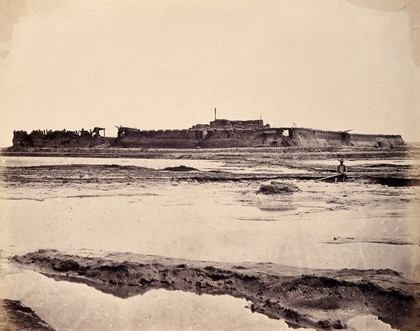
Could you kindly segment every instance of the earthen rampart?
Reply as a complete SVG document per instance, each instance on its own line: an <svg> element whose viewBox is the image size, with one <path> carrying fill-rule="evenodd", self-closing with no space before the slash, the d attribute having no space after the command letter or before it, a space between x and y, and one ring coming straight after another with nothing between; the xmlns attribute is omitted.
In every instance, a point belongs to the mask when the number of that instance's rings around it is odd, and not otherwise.
<svg viewBox="0 0 420 331"><path fill-rule="evenodd" d="M178 129L141 130L133 128L123 127L118 128L117 138L106 138L101 135L103 128L96 127L92 130L68 131L35 130L29 134L25 131L14 131L13 147L57 148L64 147L90 147L102 144L119 147L150 148L209 148L252 147L267 147L271 146L284 147L337 147L344 146L390 148L405 144L400 135L366 134L355 134L343 131L333 131L304 128L289 127L273 128L259 120L243 121L216 120L206 124L198 124L189 129L178 130Z"/></svg>

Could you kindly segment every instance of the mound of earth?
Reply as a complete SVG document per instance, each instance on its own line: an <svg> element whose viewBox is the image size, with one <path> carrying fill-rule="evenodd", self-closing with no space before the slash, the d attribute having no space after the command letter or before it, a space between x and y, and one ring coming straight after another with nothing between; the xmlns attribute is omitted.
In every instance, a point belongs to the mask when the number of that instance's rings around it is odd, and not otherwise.
<svg viewBox="0 0 420 331"><path fill-rule="evenodd" d="M172 167L168 167L164 168L164 170L169 171L195 171L199 170L195 168L182 165L178 166Z"/></svg>
<svg viewBox="0 0 420 331"><path fill-rule="evenodd" d="M420 313L419 304L420 295L419 284L412 283L396 272L388 269L382 270L366 270L346 269L338 270L304 269L269 263L243 263L239 264L215 262L195 261L126 253L115 253L100 257L70 255L54 250L41 250L21 256L14 256L11 260L18 264L35 270L58 281L67 281L87 284L103 292L124 298L144 293L153 289L179 290L200 294L227 295L252 301L251 310L275 319L283 319L291 326L316 328L317 330L346 328L347 321L354 317L364 315L373 315L394 328L410 331L420 330L418 317Z"/></svg>
<svg viewBox="0 0 420 331"><path fill-rule="evenodd" d="M291 183L287 183L287 184L276 181L273 181L269 184L265 184L260 187L257 193L266 194L266 195L283 194L291 194L291 193L300 191L300 189L295 185Z"/></svg>

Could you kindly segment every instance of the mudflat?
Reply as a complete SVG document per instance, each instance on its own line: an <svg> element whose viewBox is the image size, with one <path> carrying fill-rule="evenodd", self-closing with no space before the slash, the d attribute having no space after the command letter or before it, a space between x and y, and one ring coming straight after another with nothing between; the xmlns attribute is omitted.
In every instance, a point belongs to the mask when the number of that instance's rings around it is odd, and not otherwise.
<svg viewBox="0 0 420 331"><path fill-rule="evenodd" d="M37 283L29 284L26 293L13 286L21 273L30 279L29 269L61 283L85 284L103 293L120 298L128 298L161 289L211 295L227 295L248 300L251 312L286 321L290 326L318 329L352 328L351 318L372 314L388 325L401 330L419 330L419 290L418 259L420 252L420 230L418 226L420 166L420 150L417 145L392 149L298 149L288 148L197 150L164 150L104 149L4 151L1 160L1 230L3 276L9 285L0 289L1 298L18 300L29 307L54 329L66 329L47 313L53 309L33 299L30 293ZM344 182L321 180L335 174L339 159L345 159L349 178ZM77 325L83 329L83 319ZM154 325L143 324L146 329Z"/></svg>

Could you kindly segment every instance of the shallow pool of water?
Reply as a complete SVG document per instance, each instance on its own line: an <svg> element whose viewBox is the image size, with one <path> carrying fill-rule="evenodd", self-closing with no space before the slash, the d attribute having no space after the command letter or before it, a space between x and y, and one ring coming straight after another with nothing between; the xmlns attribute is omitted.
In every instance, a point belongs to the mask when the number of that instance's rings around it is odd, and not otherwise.
<svg viewBox="0 0 420 331"><path fill-rule="evenodd" d="M110 165L133 166L150 168L155 169L163 169L167 167L172 167L182 165L193 167L197 169L205 171L221 168L224 162L203 160L192 160L184 159L180 160L172 159L148 159L126 158L98 158L76 157L0 157L0 166L15 167L40 166L74 165Z"/></svg>
<svg viewBox="0 0 420 331"><path fill-rule="evenodd" d="M295 169L286 166L278 165L268 166L260 165L256 165L251 168L232 163L227 163L220 161L201 160L179 159L149 159L127 158L97 158L75 157L0 157L0 166L7 167L51 166L64 165L110 165L133 166L149 168L158 170L170 167L174 167L183 165L203 171L223 171L240 174L255 173L269 173L286 174L307 173L307 170Z"/></svg>
<svg viewBox="0 0 420 331"><path fill-rule="evenodd" d="M250 305L245 299L239 299L224 295L216 296L195 294L181 291L153 290L144 294L124 299L100 292L86 285L54 280L35 272L17 269L12 267L2 271L0 290L1 297L19 300L25 305L31 307L38 316L58 331L74 331L115 330L127 331L134 330L241 330L290 330L285 322L278 320L273 320L261 314L253 313L246 307Z"/></svg>

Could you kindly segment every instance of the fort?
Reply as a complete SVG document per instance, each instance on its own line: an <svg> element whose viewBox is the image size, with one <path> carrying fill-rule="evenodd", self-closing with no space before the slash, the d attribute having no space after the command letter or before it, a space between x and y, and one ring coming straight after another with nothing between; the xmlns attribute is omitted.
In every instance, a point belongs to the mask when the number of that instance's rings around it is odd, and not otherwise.
<svg viewBox="0 0 420 331"><path fill-rule="evenodd" d="M355 134L348 131L329 131L305 128L289 127L281 127L273 128L268 124L264 124L262 120L238 120L216 119L208 124L196 124L189 129L177 130L142 130L126 127L118 127L117 137L105 137L105 128L96 127L92 130L68 131L35 130L29 134L25 131L15 131L13 138L13 148L32 147L36 148L93 147L101 145L107 146L129 148L221 148L244 147L289 147L312 148L335 147L349 146L358 147L392 148L396 146L404 145L404 141L400 135L370 134Z"/></svg>

